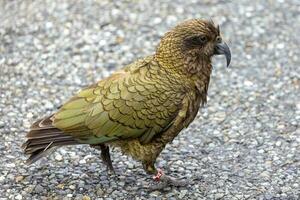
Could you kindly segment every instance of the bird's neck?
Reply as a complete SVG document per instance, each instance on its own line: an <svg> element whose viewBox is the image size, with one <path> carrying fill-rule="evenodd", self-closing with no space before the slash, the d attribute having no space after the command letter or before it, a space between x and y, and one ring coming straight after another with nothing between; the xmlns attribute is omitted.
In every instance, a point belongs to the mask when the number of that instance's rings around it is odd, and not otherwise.
<svg viewBox="0 0 300 200"><path fill-rule="evenodd" d="M184 72L181 70L184 65L184 57L182 53L178 47L180 45L173 41L168 37L164 37L161 41L156 51L155 55L155 59L157 60L161 67L162 67L167 70L172 71L175 73L181 74Z"/></svg>
<svg viewBox="0 0 300 200"><path fill-rule="evenodd" d="M197 90L202 94L205 93L206 96L209 83L211 72L212 70L211 59L206 56L200 55L196 52L192 52L189 54L183 54L181 50L176 47L176 43L169 42L168 45L164 44L160 44L155 54L155 58L160 65L162 67L166 70L172 72L169 74L175 74L182 79L183 83L188 82L194 85ZM164 42L166 41L161 41Z"/></svg>
<svg viewBox="0 0 300 200"><path fill-rule="evenodd" d="M210 77L212 70L211 60L205 56L203 56L195 54L196 55L191 55L185 59L185 67L189 74L192 74L190 78L190 79L194 86L199 96L201 96L201 103L202 105L206 103L206 100L208 88L210 80Z"/></svg>

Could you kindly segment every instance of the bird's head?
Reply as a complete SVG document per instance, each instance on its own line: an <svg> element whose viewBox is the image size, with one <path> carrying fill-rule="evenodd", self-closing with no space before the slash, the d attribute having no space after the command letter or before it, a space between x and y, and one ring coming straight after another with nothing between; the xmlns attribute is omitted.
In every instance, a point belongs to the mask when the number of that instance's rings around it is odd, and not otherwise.
<svg viewBox="0 0 300 200"><path fill-rule="evenodd" d="M221 54L225 55L227 62L227 66L229 66L231 58L231 53L229 47L222 40L219 27L214 25L212 21L196 19L192 19L183 22L179 24L164 35L158 47L156 53L157 59L170 67L174 68L178 68L182 67L186 69L191 73L196 73L203 70L203 67L211 67L211 60L212 56Z"/></svg>

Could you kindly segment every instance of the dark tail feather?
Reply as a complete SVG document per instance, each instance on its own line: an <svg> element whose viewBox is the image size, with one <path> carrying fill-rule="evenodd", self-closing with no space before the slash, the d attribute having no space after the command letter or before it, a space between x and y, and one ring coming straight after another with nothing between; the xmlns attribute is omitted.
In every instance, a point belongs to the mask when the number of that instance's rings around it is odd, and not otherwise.
<svg viewBox="0 0 300 200"><path fill-rule="evenodd" d="M30 156L27 161L27 164L31 164L43 157L54 151L57 148L61 146L68 145L79 144L72 136L64 133L59 129L55 128L52 124L51 116L46 118L39 120L32 125L29 132L28 132L26 136L28 140L22 145L25 154L29 154Z"/></svg>

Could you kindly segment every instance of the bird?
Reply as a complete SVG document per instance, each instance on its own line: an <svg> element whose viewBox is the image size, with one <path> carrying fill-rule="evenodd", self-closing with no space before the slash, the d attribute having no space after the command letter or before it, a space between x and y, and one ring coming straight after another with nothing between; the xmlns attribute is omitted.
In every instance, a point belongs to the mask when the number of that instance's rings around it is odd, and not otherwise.
<svg viewBox="0 0 300 200"><path fill-rule="evenodd" d="M110 147L120 148L123 153L142 163L143 169L162 185L182 186L187 183L164 173L161 169L155 167L156 160L167 144L173 141L176 136L194 120L200 107L206 104L209 84L212 71L212 56L217 55L225 55L228 67L231 61L231 52L229 47L222 39L219 26L216 26L212 20L200 19L189 19L178 24L163 35L154 54L137 60L125 66L111 75L81 90L62 105L56 112L33 123L26 136L27 140L22 146L25 154L30 155L26 162L30 165L60 147L67 145L79 145L86 144L101 151L101 157L103 162L107 167L109 171L114 171L110 154Z"/></svg>

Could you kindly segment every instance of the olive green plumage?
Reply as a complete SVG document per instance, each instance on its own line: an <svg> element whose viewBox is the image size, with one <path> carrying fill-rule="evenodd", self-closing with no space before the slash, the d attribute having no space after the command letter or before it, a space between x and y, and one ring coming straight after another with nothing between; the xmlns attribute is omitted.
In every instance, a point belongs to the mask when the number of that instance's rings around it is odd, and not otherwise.
<svg viewBox="0 0 300 200"><path fill-rule="evenodd" d="M150 173L156 173L154 165L156 159L167 143L173 140L183 128L187 127L194 119L200 106L205 103L211 70L211 57L215 52L215 47L220 30L211 22L202 20L189 20L178 25L163 37L154 55L136 61L95 84L82 90L67 102L56 112L51 116L35 122L27 135L28 139L23 146L26 153L31 155L28 162L34 162L49 151L57 147L72 144L109 145L120 147L123 152L142 162L146 171Z"/></svg>
<svg viewBox="0 0 300 200"><path fill-rule="evenodd" d="M176 79L166 80L167 72L160 69L158 63L154 61L153 56L148 58L134 62L123 70L118 72L94 85L82 90L78 94L65 104L61 108L53 117L53 125L76 138L79 142L93 144L97 144L116 140L132 138L138 138L143 143L148 143L156 134L161 132L168 127L174 118L181 102L184 90Z"/></svg>

